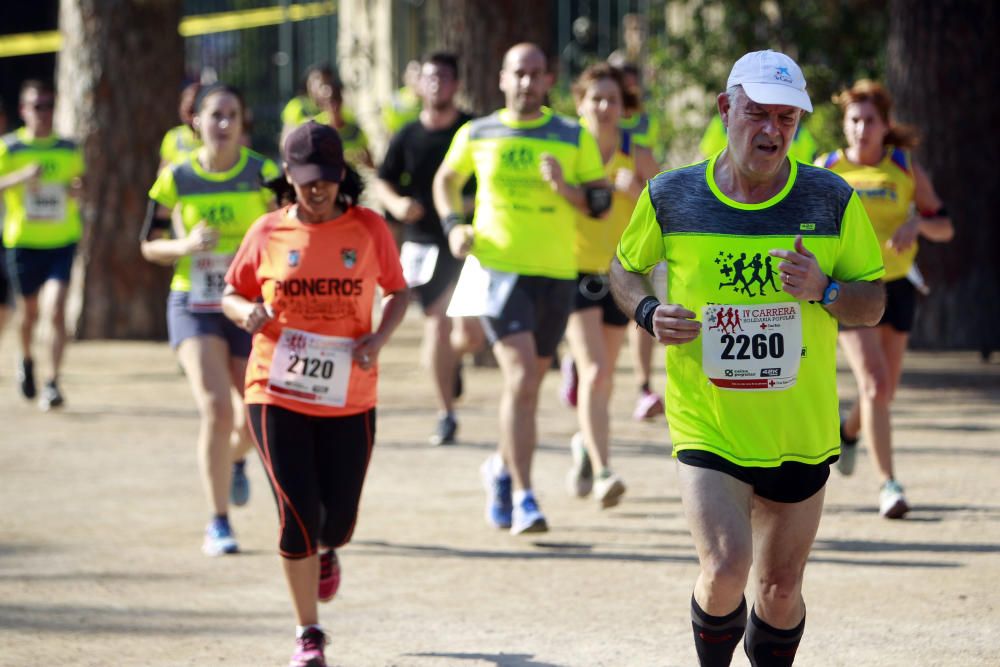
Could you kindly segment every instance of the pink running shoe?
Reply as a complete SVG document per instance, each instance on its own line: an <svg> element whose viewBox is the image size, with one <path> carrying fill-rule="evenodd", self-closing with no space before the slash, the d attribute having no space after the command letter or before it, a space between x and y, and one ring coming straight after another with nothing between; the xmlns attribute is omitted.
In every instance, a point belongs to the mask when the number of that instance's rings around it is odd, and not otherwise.
<svg viewBox="0 0 1000 667"><path fill-rule="evenodd" d="M645 391L640 394L632 417L637 421L641 421L664 415L664 405L661 397L651 392Z"/></svg>
<svg viewBox="0 0 1000 667"><path fill-rule="evenodd" d="M321 602L329 602L334 598L339 588L341 577L341 570L335 550L328 550L320 554L320 574L318 590L318 600Z"/></svg>
<svg viewBox="0 0 1000 667"><path fill-rule="evenodd" d="M322 630L315 626L309 626L296 641L296 650L291 659L288 667L326 667L324 651L326 637Z"/></svg>
<svg viewBox="0 0 1000 667"><path fill-rule="evenodd" d="M563 404L568 407L577 407L578 378L574 361L569 354L565 354L562 358L560 367L562 380L560 385L559 394L560 399Z"/></svg>

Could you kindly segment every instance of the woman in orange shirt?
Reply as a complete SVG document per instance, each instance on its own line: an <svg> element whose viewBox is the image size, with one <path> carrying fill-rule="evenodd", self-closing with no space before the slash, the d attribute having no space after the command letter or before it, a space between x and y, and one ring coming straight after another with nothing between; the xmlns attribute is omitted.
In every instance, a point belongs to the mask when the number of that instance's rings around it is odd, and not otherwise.
<svg viewBox="0 0 1000 667"><path fill-rule="evenodd" d="M255 335L247 371L245 400L252 432L277 500L281 525L279 549L298 622L297 647L290 666L324 666L325 635L318 623L318 602L332 599L340 582L340 567L334 550L348 542L353 531L374 436L378 353L405 314L407 291L394 241L382 216L355 204L361 189L357 175L346 169L339 134L330 127L310 121L292 131L284 142L284 172L294 191L296 202L261 218L248 232L228 272L222 309L231 320ZM372 311L378 287L385 293L380 326L372 331Z"/></svg>

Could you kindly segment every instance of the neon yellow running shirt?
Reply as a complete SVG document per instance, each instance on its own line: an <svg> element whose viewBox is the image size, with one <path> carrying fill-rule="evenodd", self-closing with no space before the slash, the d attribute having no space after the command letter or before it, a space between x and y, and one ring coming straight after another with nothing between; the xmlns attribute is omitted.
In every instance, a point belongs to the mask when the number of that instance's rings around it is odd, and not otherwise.
<svg viewBox="0 0 1000 667"><path fill-rule="evenodd" d="M184 160L189 153L201 146L202 142L193 129L186 124L182 124L168 130L165 134L161 143L160 154L162 164L170 164Z"/></svg>
<svg viewBox="0 0 1000 667"><path fill-rule="evenodd" d="M575 186L604 178L604 167L596 140L574 120L557 115L543 107L541 118L525 121L515 121L505 109L467 123L457 131L443 162L463 177L475 173L477 183L474 225L475 235L472 252L483 266L501 271L560 279L575 279L577 275L575 247L577 210L542 179L540 168L541 155L550 154L560 163L566 183Z"/></svg>
<svg viewBox="0 0 1000 667"><path fill-rule="evenodd" d="M605 218L594 218L578 211L577 216L576 252L579 273L607 274L619 239L629 222L634 205L634 201L628 194L615 190L612 196L612 206ZM605 174L610 183L614 184L617 172L622 169L635 170L635 161L632 153L633 139L628 132L621 132L622 137L619 146L605 165Z"/></svg>
<svg viewBox="0 0 1000 667"><path fill-rule="evenodd" d="M841 150L822 156L821 160L823 165L846 180L855 190L871 220L881 248L886 271L885 280L889 281L905 277L916 258L918 247L917 242L901 253L889 247L888 243L900 226L906 223L911 214L915 185L910 154L900 148L891 148L877 165L870 166L851 163Z"/></svg>
<svg viewBox="0 0 1000 667"><path fill-rule="evenodd" d="M9 248L51 249L64 247L76 242L82 237L82 229L77 201L68 194L73 179L83 175L84 165L82 152L75 142L52 135L44 138L31 138L24 127L0 138L0 177L32 164L40 164L41 171L36 184L24 183L7 189L3 192L6 211L3 227L3 243Z"/></svg>
<svg viewBox="0 0 1000 667"><path fill-rule="evenodd" d="M881 256L873 229L857 196L843 179L823 169L792 160L788 184L768 202L744 205L725 196L713 180L715 159L660 174L649 182L619 243L617 256L628 272L647 273L663 259L667 266L667 301L700 314L711 304L769 307L744 309L743 313L801 311L801 352L795 385L779 390L742 391L724 388L710 381L704 367L703 342L708 334L705 323L699 337L690 343L666 347L666 412L675 456L683 450L706 450L743 467L775 467L787 461L819 465L839 453L836 359L837 322L820 304L798 301L780 289L778 259L768 256L771 249L794 249L794 236L802 234L806 248L815 254L823 272L840 281L872 281L883 275ZM768 330L746 326L747 343L759 334L770 343ZM764 368L758 381L768 383L774 369ZM735 335L739 325L729 321ZM734 337L739 356L739 335Z"/></svg>
<svg viewBox="0 0 1000 667"><path fill-rule="evenodd" d="M246 232L254 222L268 211L268 205L274 198L274 193L263 184L278 177L281 172L274 162L246 148L241 148L240 158L232 168L224 172L209 172L204 170L193 152L185 161L164 167L149 192L149 197L171 210L179 205L184 228L187 234L202 220L220 229L220 237L213 254L234 255ZM175 267L170 290L190 293L192 256L180 257Z"/></svg>

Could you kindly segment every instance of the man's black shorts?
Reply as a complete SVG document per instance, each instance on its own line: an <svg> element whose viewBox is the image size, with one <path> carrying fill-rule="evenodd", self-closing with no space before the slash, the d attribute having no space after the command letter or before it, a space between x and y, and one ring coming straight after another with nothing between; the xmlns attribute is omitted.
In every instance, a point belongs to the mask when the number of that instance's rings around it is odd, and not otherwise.
<svg viewBox="0 0 1000 667"><path fill-rule="evenodd" d="M533 332L535 340L536 352L539 357L551 357L563 335L573 303L573 294L577 284L577 280L566 280L537 276L517 276L509 296L498 317L480 317L488 338L492 344L507 336L526 331Z"/></svg>
<svg viewBox="0 0 1000 667"><path fill-rule="evenodd" d="M678 461L691 466L715 470L735 478L751 486L755 494L768 500L785 503L796 503L808 499L824 487L830 475L830 464L837 459L833 458L821 464L807 464L796 462L786 462L777 467L745 467L739 466L715 454L700 450L683 450L677 454Z"/></svg>

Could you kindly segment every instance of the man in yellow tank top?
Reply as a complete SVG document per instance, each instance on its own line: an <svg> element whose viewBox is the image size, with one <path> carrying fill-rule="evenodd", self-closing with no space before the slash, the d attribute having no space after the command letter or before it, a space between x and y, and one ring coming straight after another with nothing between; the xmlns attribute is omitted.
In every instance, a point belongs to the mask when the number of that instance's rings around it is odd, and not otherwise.
<svg viewBox="0 0 1000 667"><path fill-rule="evenodd" d="M802 71L790 57L771 51L749 53L735 63L717 106L730 136L727 147L709 161L665 172L650 181L621 240L611 271L613 292L620 306L667 348L667 416L685 511L699 555L700 571L691 601L692 628L699 662L704 667L728 666L741 636L753 666L791 665L804 629L803 571L819 524L829 466L838 457L835 360L837 324L868 325L879 320L884 304L881 257L866 214L850 186L832 173L786 157L803 112L812 110ZM660 304L645 274L666 259L668 304ZM749 619L744 591L753 565L758 586Z"/></svg>
<svg viewBox="0 0 1000 667"><path fill-rule="evenodd" d="M33 333L39 317L39 292L49 281L56 286L51 315L50 372L39 401L43 410L60 407L64 401L58 382L66 339L65 312L69 281L76 245L83 234L77 200L81 190L84 165L82 152L73 141L55 135L53 130L54 90L46 81L30 80L22 83L19 109L26 126L5 136L0 144L0 189L4 195L6 210L3 238L7 251L8 268L18 296L21 354L18 370L19 387L24 398L33 399L36 394L32 348Z"/></svg>

